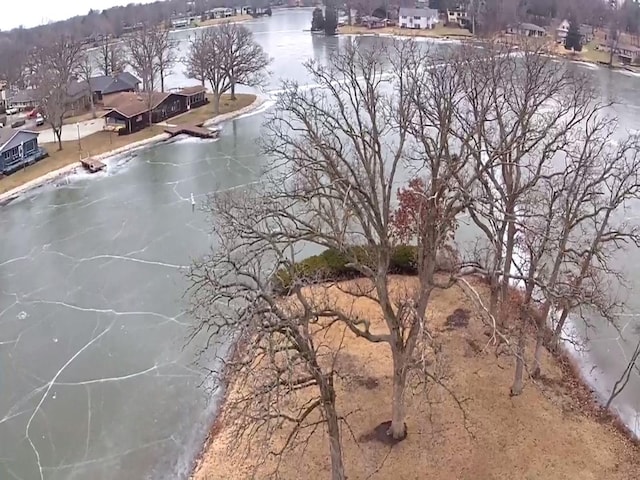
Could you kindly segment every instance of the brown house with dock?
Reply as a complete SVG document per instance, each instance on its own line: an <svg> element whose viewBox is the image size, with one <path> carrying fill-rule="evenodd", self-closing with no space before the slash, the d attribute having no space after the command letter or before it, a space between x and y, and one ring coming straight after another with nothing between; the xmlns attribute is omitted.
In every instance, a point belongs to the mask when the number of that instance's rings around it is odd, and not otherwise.
<svg viewBox="0 0 640 480"><path fill-rule="evenodd" d="M171 92L123 92L105 97L104 109L109 110L103 115L106 130L116 131L121 135L137 132L153 123L159 123L171 118L208 103L206 96L206 89L201 86L185 88Z"/></svg>

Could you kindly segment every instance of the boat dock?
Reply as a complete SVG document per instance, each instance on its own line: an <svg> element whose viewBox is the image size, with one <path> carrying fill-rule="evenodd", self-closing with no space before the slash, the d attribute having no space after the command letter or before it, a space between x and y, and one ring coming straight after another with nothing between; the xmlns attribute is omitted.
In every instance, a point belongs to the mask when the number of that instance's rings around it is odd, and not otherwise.
<svg viewBox="0 0 640 480"><path fill-rule="evenodd" d="M169 134L173 137L174 136L183 134L195 137L202 138L217 138L219 133L219 132L214 130L210 130L199 125L179 125L177 126L167 127L163 130Z"/></svg>
<svg viewBox="0 0 640 480"><path fill-rule="evenodd" d="M104 169L107 166L103 162L89 157L85 158L80 160L80 161L84 168L88 170L91 173L95 173Z"/></svg>

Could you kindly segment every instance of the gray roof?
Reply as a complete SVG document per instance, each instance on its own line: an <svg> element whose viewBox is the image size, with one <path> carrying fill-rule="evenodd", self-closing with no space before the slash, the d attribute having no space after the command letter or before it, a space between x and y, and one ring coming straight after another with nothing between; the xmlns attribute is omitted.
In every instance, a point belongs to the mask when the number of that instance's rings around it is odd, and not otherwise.
<svg viewBox="0 0 640 480"><path fill-rule="evenodd" d="M9 103L21 103L26 102L35 101L37 98L36 90L32 89L26 89L24 90L19 90L13 93L9 97Z"/></svg>
<svg viewBox="0 0 640 480"><path fill-rule="evenodd" d="M424 17L428 17L438 16L438 11L434 9L429 9L409 8L401 7L399 11L399 16L415 17L416 16Z"/></svg>
<svg viewBox="0 0 640 480"><path fill-rule="evenodd" d="M519 29L532 31L545 32L547 31L543 28L537 25L530 23L522 23L518 25Z"/></svg>
<svg viewBox="0 0 640 480"><path fill-rule="evenodd" d="M135 76L128 72L123 72L113 76L97 76L91 78L91 89L95 92L99 92L103 95L122 92L136 89L140 82ZM87 91L87 81L76 81L69 85L68 93L72 98Z"/></svg>
<svg viewBox="0 0 640 480"><path fill-rule="evenodd" d="M14 129L8 127L0 128L0 152L8 142L16 135L21 132L28 133L38 136L40 134L34 131L23 129Z"/></svg>

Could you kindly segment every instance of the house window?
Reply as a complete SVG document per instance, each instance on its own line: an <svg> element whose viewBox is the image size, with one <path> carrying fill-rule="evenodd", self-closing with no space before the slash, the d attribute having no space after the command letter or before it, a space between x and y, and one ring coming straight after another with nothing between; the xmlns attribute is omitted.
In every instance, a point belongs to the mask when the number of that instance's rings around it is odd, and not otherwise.
<svg viewBox="0 0 640 480"><path fill-rule="evenodd" d="M36 144L35 140L30 140L26 142L25 141L23 148L25 156L33 154L36 150Z"/></svg>
<svg viewBox="0 0 640 480"><path fill-rule="evenodd" d="M414 16L414 18L413 16L414 20L418 20L418 21L422 18L419 16Z"/></svg>

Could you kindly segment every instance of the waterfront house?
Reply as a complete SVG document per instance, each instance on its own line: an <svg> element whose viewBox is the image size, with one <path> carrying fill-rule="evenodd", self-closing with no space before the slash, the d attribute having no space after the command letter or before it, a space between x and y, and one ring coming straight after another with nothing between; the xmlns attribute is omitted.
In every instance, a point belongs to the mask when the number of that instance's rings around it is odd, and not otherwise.
<svg viewBox="0 0 640 480"><path fill-rule="evenodd" d="M110 95L123 92L138 92L141 81L129 72L122 72L109 76L95 76L90 79L91 88L94 102L98 103L102 102L104 97ZM88 91L87 81L80 82L80 84Z"/></svg>
<svg viewBox="0 0 640 480"><path fill-rule="evenodd" d="M158 123L208 103L205 93L205 88L201 86L183 88L172 92L154 92L150 95L146 92L123 92L105 98L104 108L108 110L103 116L106 130L115 131L122 135L132 133L147 127L150 123Z"/></svg>
<svg viewBox="0 0 640 480"><path fill-rule="evenodd" d="M543 37L547 34L545 29L534 24L528 23L521 23L514 26L508 26L506 33L526 37L534 37L538 38Z"/></svg>
<svg viewBox="0 0 640 480"><path fill-rule="evenodd" d="M425 9L413 8L406 8L402 7L399 11L399 21L398 23L401 28L422 29L434 29L439 20L438 10L426 8Z"/></svg>
<svg viewBox="0 0 640 480"><path fill-rule="evenodd" d="M198 84L197 86L187 87L170 92L174 95L181 97L181 112L185 111L205 105L209 101L206 97L206 88Z"/></svg>
<svg viewBox="0 0 640 480"><path fill-rule="evenodd" d="M0 128L0 174L7 175L38 161L48 155L45 150L38 146L38 137L39 133L34 131L8 128Z"/></svg>

